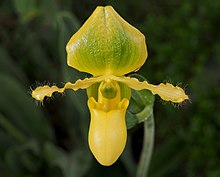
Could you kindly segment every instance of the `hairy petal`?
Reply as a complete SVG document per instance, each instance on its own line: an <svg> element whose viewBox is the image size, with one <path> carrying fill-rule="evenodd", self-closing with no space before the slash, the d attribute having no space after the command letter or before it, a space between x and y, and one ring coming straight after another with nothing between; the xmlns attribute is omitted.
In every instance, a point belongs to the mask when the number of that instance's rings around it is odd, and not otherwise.
<svg viewBox="0 0 220 177"><path fill-rule="evenodd" d="M149 84L147 81L141 82L137 79L135 78L125 77L121 77L111 76L111 79L122 83L135 90L142 90L146 89L151 91L154 94L158 94L163 100L172 102L179 103L183 102L184 100L188 100L189 98L183 89L177 86L173 86L172 84L168 83L161 83L158 85Z"/></svg>
<svg viewBox="0 0 220 177"><path fill-rule="evenodd" d="M79 89L85 89L89 87L93 84L99 82L100 82L106 77L104 76L99 76L101 77L97 77L87 78L83 80L78 80L74 83L67 82L64 86L65 87L60 88L56 86L47 86L49 85L41 86L37 87L36 89L32 91L32 97L37 100L39 101L43 101L43 100L47 95L47 97L51 97L54 92L58 92L61 93L65 91L65 89L71 89L75 91Z"/></svg>

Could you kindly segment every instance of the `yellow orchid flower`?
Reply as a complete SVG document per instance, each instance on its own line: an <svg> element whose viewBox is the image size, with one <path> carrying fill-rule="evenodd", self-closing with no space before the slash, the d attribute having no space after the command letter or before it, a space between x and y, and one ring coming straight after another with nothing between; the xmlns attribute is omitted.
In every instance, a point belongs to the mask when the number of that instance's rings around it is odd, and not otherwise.
<svg viewBox="0 0 220 177"><path fill-rule="evenodd" d="M168 83L156 85L149 84L147 81L141 82L135 78L125 77L125 74L136 71L145 63L147 56L147 49L145 41L145 36L138 30L125 21L111 6L102 7L98 6L92 14L79 30L72 36L66 47L67 53L67 61L68 65L80 71L90 73L93 77L82 80L78 80L74 83L67 82L62 89L55 86L51 87L46 85L38 87L32 92L32 97L41 101L46 97L51 97L54 92L58 92L62 93L66 89L71 89L75 91L79 89L87 89L88 97L88 105L91 115L91 119L88 138L89 146L93 154L100 164L107 166L112 165L119 157L123 151L126 144L127 132L125 117L126 111L129 104L131 89L137 90L141 90L145 89L149 90L154 94L158 94L163 100L178 103L182 102L188 98L183 89Z"/></svg>

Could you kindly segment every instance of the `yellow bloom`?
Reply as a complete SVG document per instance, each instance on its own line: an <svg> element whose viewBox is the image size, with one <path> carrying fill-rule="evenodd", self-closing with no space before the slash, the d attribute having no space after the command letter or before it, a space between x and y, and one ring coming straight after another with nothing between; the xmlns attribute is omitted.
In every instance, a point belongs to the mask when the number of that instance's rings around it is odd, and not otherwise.
<svg viewBox="0 0 220 177"><path fill-rule="evenodd" d="M126 110L130 101L126 97L121 100L120 93L120 88L117 82L108 79L102 82L99 87L98 92L98 103L93 97L89 97L88 104L91 115L91 121L89 131L89 145L91 150L96 158L101 164L106 165L110 165L116 161L122 152L124 148L126 143L127 135L125 119Z"/></svg>
<svg viewBox="0 0 220 177"><path fill-rule="evenodd" d="M78 31L71 38L66 47L67 53L67 61L68 65L80 71L90 73L93 77L82 80L78 80L74 83L67 82L63 88L44 86L37 87L32 93L32 97L38 100L42 101L45 96L51 97L54 92L58 92L62 93L66 89L71 89L75 91L79 89L87 89L88 97L88 106L90 111L91 117L89 132L89 146L96 159L103 165L109 166L115 162L121 154L126 144L127 133L125 121L126 110L129 104L130 94L130 89L139 90L148 89L154 94L158 94L163 100L178 103L182 102L188 98L183 89L168 83L156 85L149 84L147 81L141 82L135 78L125 77L124 75L137 70L145 63L147 56L147 49L144 35L138 30L129 24L121 17L117 13L110 5L105 7L97 7L93 13Z"/></svg>

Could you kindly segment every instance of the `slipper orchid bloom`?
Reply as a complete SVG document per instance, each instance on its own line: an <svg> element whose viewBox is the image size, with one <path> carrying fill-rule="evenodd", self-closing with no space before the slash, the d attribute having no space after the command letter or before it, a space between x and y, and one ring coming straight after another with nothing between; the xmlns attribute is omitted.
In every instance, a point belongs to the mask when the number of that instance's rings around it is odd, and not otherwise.
<svg viewBox="0 0 220 177"><path fill-rule="evenodd" d="M144 35L138 30L125 21L111 6L102 7L98 6L92 14L79 30L72 36L66 47L67 53L67 64L72 67L82 72L90 73L93 77L82 80L78 80L74 83L67 82L62 89L55 86L51 87L47 85L38 87L32 92L32 97L41 102L46 96L51 97L54 92L58 92L62 93L66 89L71 89L75 91L79 89L87 89L88 97L88 107L91 115L91 119L88 137L89 146L93 154L99 163L106 166L112 165L119 157L123 151L126 144L127 135L127 131L125 119L126 111L129 104L131 89L138 90L146 89L160 96L163 100L178 103L182 102L188 98L183 89L168 83L156 85L149 84L147 81L141 82L135 78L125 77L125 74L136 71L144 64L147 58L147 49Z"/></svg>

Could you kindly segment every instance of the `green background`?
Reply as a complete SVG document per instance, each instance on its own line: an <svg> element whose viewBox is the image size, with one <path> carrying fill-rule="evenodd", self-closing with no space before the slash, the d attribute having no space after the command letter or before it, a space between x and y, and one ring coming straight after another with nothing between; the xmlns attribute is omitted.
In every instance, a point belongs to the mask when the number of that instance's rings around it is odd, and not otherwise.
<svg viewBox="0 0 220 177"><path fill-rule="evenodd" d="M152 83L168 82L179 85L185 89L190 98L190 102L186 102L180 105L175 105L162 101L156 96L154 111L156 128L155 139L155 146L149 173L149 177L220 177L220 171L220 90L220 35L219 31L220 13L220 0L184 0L180 1L170 0L129 0L125 1L119 0L105 1L87 0L0 0L0 177L84 177L119 176L134 177L142 145L143 133L143 125L140 124L128 131L129 136L127 148L119 160L112 167L102 167L93 157L88 147L87 136L89 121L89 113L86 103L87 99L85 91L72 92L68 91L63 95L57 94L41 103L34 102L30 95L31 89L43 84L56 84L60 86L67 81L73 81L90 76L85 73L81 73L67 66L66 59L65 46L69 39L90 15L97 5L112 5L119 14L126 20L141 31L146 37L149 54L148 60L138 73L142 75Z"/></svg>

